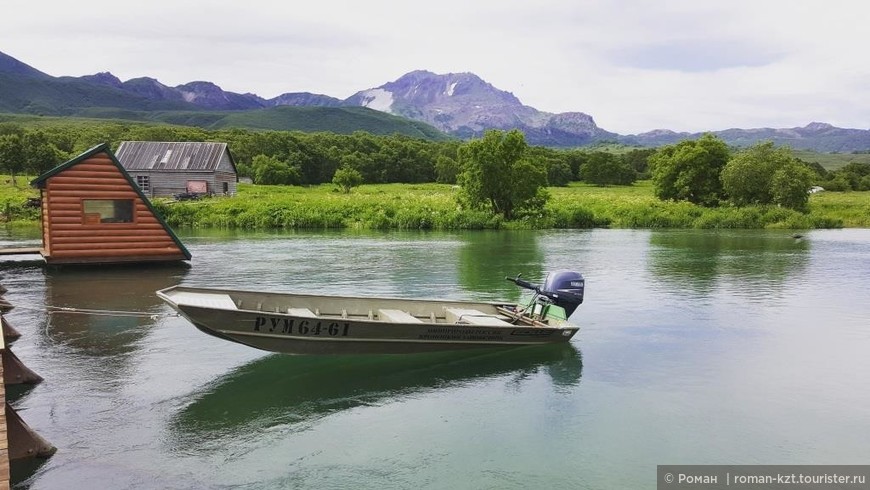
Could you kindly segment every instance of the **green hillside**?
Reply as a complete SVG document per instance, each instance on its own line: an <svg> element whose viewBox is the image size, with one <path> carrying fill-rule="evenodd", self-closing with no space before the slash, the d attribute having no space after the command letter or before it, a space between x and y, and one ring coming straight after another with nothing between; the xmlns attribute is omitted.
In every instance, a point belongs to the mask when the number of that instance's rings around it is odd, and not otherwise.
<svg viewBox="0 0 870 490"><path fill-rule="evenodd" d="M378 135L400 134L412 137L439 141L451 139L449 136L424 123L407 119L362 107L301 107L281 106L266 109L243 111L160 111L154 112L95 107L78 111L75 116L93 119L108 119L190 126L206 129L222 129L237 128L257 130L270 130L316 132L331 132L339 134L351 134L356 131L362 131Z"/></svg>
<svg viewBox="0 0 870 490"><path fill-rule="evenodd" d="M843 167L848 164L853 162L870 164L870 153L822 153L810 150L793 150L794 155L798 158L806 162L814 162L818 163L827 170L836 170Z"/></svg>
<svg viewBox="0 0 870 490"><path fill-rule="evenodd" d="M13 76L0 72L0 111L11 113L24 113L42 115L76 115L85 107L110 107L122 109L143 111L180 109L190 107L191 104L165 101L154 101L126 93L113 87L103 86L72 78L42 78Z"/></svg>
<svg viewBox="0 0 870 490"><path fill-rule="evenodd" d="M278 130L297 130L307 132L329 131L341 134L350 134L356 131L363 131L375 134L386 135L398 133L413 137L435 140L443 140L450 139L447 135L424 123L407 119L362 107L296 107L283 106L260 110L230 113L211 126L215 129L222 129L232 127L241 127L253 129Z"/></svg>

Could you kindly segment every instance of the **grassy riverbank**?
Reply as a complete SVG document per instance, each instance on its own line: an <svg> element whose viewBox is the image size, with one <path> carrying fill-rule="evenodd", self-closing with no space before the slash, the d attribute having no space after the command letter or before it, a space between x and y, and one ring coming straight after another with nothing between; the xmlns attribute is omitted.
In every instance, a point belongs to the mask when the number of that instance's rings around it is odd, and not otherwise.
<svg viewBox="0 0 870 490"><path fill-rule="evenodd" d="M238 195L233 198L217 198L183 202L158 201L157 205L171 225L187 227L213 227L250 229L303 228L426 229L568 228L612 227L617 228L783 228L794 229L856 227L870 227L870 192L822 193L811 196L809 215L771 206L703 208L684 202L664 202L656 199L650 182L641 182L629 187L597 187L577 183L565 188L550 188L552 198L545 213L508 222L486 213L459 209L455 201L455 192L449 185L431 184L402 184L368 185L356 188L349 194L337 193L334 186L296 187L240 185Z"/></svg>
<svg viewBox="0 0 870 490"><path fill-rule="evenodd" d="M800 229L850 227L870 228L870 192L822 192L811 196L809 215L771 206L703 208L684 202L663 202L654 197L651 182L643 181L627 187L599 187L576 183L564 188L549 188L552 198L543 215L529 216L510 222L484 212L463 210L457 206L453 186L437 184L401 184L367 185L356 188L349 194L338 193L333 185L308 187L239 185L238 195L231 198L215 198L181 202L155 199L154 204L164 215L169 224L176 227L262 229L347 228L370 229L522 229L611 227L616 228L777 228ZM38 196L38 192L25 185L30 179L19 178L19 186L0 185L0 210L8 222L33 223L38 220L39 209L25 206L28 197Z"/></svg>

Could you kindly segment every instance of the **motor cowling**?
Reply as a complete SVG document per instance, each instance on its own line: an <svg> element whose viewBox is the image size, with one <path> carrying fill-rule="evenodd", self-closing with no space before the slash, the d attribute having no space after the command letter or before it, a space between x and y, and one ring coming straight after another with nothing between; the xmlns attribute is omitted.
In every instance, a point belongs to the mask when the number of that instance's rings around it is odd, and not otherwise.
<svg viewBox="0 0 870 490"><path fill-rule="evenodd" d="M585 285L585 280L582 274L575 271L559 270L548 273L544 283L540 290L544 295L551 299L553 303L561 307L565 310L567 317L570 317L576 309L583 301Z"/></svg>

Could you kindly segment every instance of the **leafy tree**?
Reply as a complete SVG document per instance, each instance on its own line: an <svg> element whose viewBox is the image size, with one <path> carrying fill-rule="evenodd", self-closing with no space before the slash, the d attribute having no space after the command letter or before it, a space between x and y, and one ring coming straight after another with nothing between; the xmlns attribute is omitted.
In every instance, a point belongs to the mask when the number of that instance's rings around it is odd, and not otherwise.
<svg viewBox="0 0 870 490"><path fill-rule="evenodd" d="M363 181L362 175L357 171L349 167L344 167L344 166L337 169L333 177L332 182L340 187L344 193L349 193L353 187L359 186Z"/></svg>
<svg viewBox="0 0 870 490"><path fill-rule="evenodd" d="M17 185L16 179L16 175L24 170L26 157L21 137L17 134L8 134L0 136L0 163L4 171L8 172L11 176L12 185Z"/></svg>
<svg viewBox="0 0 870 490"><path fill-rule="evenodd" d="M821 181L826 180L830 178L830 172L817 162L807 162L800 159L796 158L797 161L805 165L812 171L816 174L816 179L813 181Z"/></svg>
<svg viewBox="0 0 870 490"><path fill-rule="evenodd" d="M612 153L602 152L595 152L590 155L588 160L580 169L580 176L583 181L596 185L602 186L613 185L630 185L636 180L637 176L636 172L624 161Z"/></svg>
<svg viewBox="0 0 870 490"><path fill-rule="evenodd" d="M567 163L572 173L572 180L576 181L581 180L579 172L581 167L589 159L589 153L581 150L570 150L565 152L563 156L565 163Z"/></svg>
<svg viewBox="0 0 870 490"><path fill-rule="evenodd" d="M66 155L55 147L50 141L48 137L43 131L38 130L26 132L21 139L24 153L24 164L26 170L38 175L53 168L63 161Z"/></svg>
<svg viewBox="0 0 870 490"><path fill-rule="evenodd" d="M781 206L803 212L809 212L808 203L809 195L808 191L812 185L815 175L809 168L795 161L789 161L775 171L771 179L770 188L773 202Z"/></svg>
<svg viewBox="0 0 870 490"><path fill-rule="evenodd" d="M258 155L254 157L252 164L254 183L268 185L298 185L301 179L301 175L299 169L291 166L286 163L265 155Z"/></svg>
<svg viewBox="0 0 870 490"><path fill-rule="evenodd" d="M729 151L727 145L717 136L708 133L696 140L685 140L659 149L649 159L653 182L656 195L662 200L686 200L693 203L705 205L716 205L723 196L722 184L720 178L720 172L729 159Z"/></svg>
<svg viewBox="0 0 870 490"><path fill-rule="evenodd" d="M454 159L444 155L440 155L436 160L435 165L436 181L440 183L452 184L456 183L458 175L460 171L459 163Z"/></svg>
<svg viewBox="0 0 870 490"><path fill-rule="evenodd" d="M547 183L546 170L524 158L527 147L523 133L518 130L506 132L495 130L488 130L481 139L469 141L459 149L459 159L462 170L458 180L462 187L460 195L462 200L472 207L489 210L511 220L518 211L525 210L529 211L541 209L546 201L545 187Z"/></svg>
<svg viewBox="0 0 870 490"><path fill-rule="evenodd" d="M732 202L738 205L757 204L767 204L773 202L773 194L772 181L774 173L780 169L792 163L797 163L792 154L790 149L785 147L776 148L772 142L768 141L756 144L734 156L726 165L721 176L723 187Z"/></svg>
<svg viewBox="0 0 870 490"><path fill-rule="evenodd" d="M656 148L645 148L641 149L634 149L629 151L621 156L622 161L627 164L638 174L638 178L648 178L649 165L648 160L650 156L656 152Z"/></svg>
<svg viewBox="0 0 870 490"><path fill-rule="evenodd" d="M573 181L573 175L569 164L561 160L555 159L553 160L548 160L546 165L547 171L547 177L548 183L552 186L567 186L572 179Z"/></svg>
<svg viewBox="0 0 870 490"><path fill-rule="evenodd" d="M832 177L848 183L848 188L844 190L867 190L862 188L862 179L870 174L870 164L858 162L850 162L850 163L833 172L832 173Z"/></svg>
<svg viewBox="0 0 870 490"><path fill-rule="evenodd" d="M809 189L818 176L810 167L796 159L788 147L775 147L772 142L763 142L752 146L733 157L722 171L723 185L732 202L738 205L755 204L774 204L804 212L808 210Z"/></svg>

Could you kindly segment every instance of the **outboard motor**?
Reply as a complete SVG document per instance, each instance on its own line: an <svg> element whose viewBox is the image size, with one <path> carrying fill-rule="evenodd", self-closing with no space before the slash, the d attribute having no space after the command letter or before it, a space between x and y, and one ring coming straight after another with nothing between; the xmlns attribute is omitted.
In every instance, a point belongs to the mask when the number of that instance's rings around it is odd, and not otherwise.
<svg viewBox="0 0 870 490"><path fill-rule="evenodd" d="M510 281L521 287L535 291L540 302L551 302L565 310L566 318L571 316L576 309L583 301L585 285L585 279L579 272L563 270L549 272L542 287L534 285L522 279L518 276L515 278L505 277Z"/></svg>
<svg viewBox="0 0 870 490"><path fill-rule="evenodd" d="M567 317L570 317L576 309L583 301L585 285L585 279L579 272L563 270L549 272L545 280L544 285L540 289L540 293L547 296L557 305L561 307L565 310Z"/></svg>

